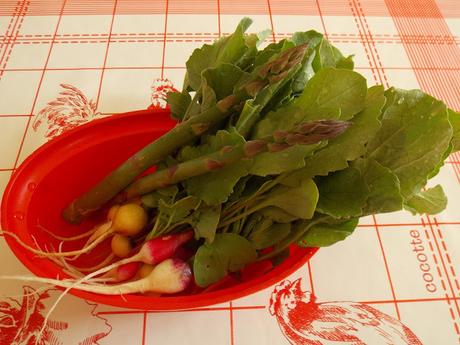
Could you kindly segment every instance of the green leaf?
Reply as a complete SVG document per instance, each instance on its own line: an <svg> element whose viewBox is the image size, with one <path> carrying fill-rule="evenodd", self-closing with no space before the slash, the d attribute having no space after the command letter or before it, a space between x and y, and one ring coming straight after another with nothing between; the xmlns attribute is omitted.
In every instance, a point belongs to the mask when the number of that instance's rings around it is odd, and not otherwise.
<svg viewBox="0 0 460 345"><path fill-rule="evenodd" d="M273 206L269 206L269 207L264 208L257 212L259 213L265 217L270 219L278 223L288 223L292 222L297 219L299 219L297 217L289 213L278 207Z"/></svg>
<svg viewBox="0 0 460 345"><path fill-rule="evenodd" d="M193 265L194 276L196 284L201 287L205 287L209 285L218 281L227 275L228 271L227 265L225 261L226 259L220 252L218 248L212 245L204 244L199 247L195 255Z"/></svg>
<svg viewBox="0 0 460 345"><path fill-rule="evenodd" d="M273 135L274 130L292 130L294 127L302 122L306 121L306 112L302 108L295 107L290 103L277 109L276 111L270 112L261 120L257 124L254 129L254 132L252 136L253 139L258 139ZM323 109L321 115L318 116L319 119L339 119L341 114L340 109Z"/></svg>
<svg viewBox="0 0 460 345"><path fill-rule="evenodd" d="M305 158L313 154L313 152L325 144L325 143L320 142L312 145L295 145L279 152L264 152L259 154L254 157L252 166L250 169L250 174L261 176L276 175L288 171L301 168L305 165Z"/></svg>
<svg viewBox="0 0 460 345"><path fill-rule="evenodd" d="M293 79L281 87L276 94L271 99L264 108L264 114L260 117L262 118L267 111L275 111L281 107L288 104L293 100L295 96L293 86L297 77L301 71L299 70L296 76L293 76Z"/></svg>
<svg viewBox="0 0 460 345"><path fill-rule="evenodd" d="M193 113L191 110L187 115L192 116L197 113L205 111L215 105L217 101L218 101L233 93L234 86L242 77L248 75L236 66L228 63L223 63L216 67L207 69L202 72L201 95L201 102L200 107L195 108Z"/></svg>
<svg viewBox="0 0 460 345"><path fill-rule="evenodd" d="M428 176L427 178L430 179L438 174L443 166L444 166L445 161L454 150L454 139L453 137L448 147L444 153L441 160L438 164Z"/></svg>
<svg viewBox="0 0 460 345"><path fill-rule="evenodd" d="M195 49L192 54L186 62L187 72L186 82L183 88L185 91L189 88L196 91L201 87L201 73L208 68L217 66L223 63L229 63L233 64L242 58L248 48L245 43L244 33L252 22L249 18L243 18L240 22L235 31L232 35L223 38L211 45L206 44L199 48Z"/></svg>
<svg viewBox="0 0 460 345"><path fill-rule="evenodd" d="M163 224L173 224L183 220L193 212L200 204L200 200L193 196L186 196L172 204L168 204L163 199L159 200L158 205L159 216Z"/></svg>
<svg viewBox="0 0 460 345"><path fill-rule="evenodd" d="M280 253L287 249L291 244L299 241L307 232L311 227L321 221L321 219L314 219L310 220L302 220L291 223L291 229L289 234L275 245L273 251L267 254L261 258L266 258L276 256ZM326 215L322 218L327 217Z"/></svg>
<svg viewBox="0 0 460 345"><path fill-rule="evenodd" d="M295 46L295 44L286 39L284 39L276 43L272 43L270 44L262 50L258 52L255 58L255 66L260 66L266 63L275 56L285 50L291 48Z"/></svg>
<svg viewBox="0 0 460 345"><path fill-rule="evenodd" d="M356 159L364 154L366 150L366 145L373 137L380 127L380 123L379 119L383 107L385 103L384 90L382 86L374 86L368 89L365 109L351 119L352 125L342 134L336 138L329 141L327 146L322 149L317 151L311 156L306 158L305 163L305 167L292 173L286 177L285 182L291 179L295 180L300 176L312 177L320 175L325 176L331 172L344 169L348 166L348 162Z"/></svg>
<svg viewBox="0 0 460 345"><path fill-rule="evenodd" d="M308 44L308 49L314 49L321 43L323 39L323 35L320 33L314 30L308 30L310 31L297 32L293 33L290 39L293 43L297 46L304 44Z"/></svg>
<svg viewBox="0 0 460 345"><path fill-rule="evenodd" d="M366 204L362 216L366 215L380 213L398 211L402 209L403 199L401 193L399 180L395 174L389 169L383 166L374 160L363 160L361 159L354 162L353 167L359 169L369 190L369 193Z"/></svg>
<svg viewBox="0 0 460 345"><path fill-rule="evenodd" d="M251 243L247 240L241 236L234 234L228 233L216 235L215 241L213 243L219 250L227 260L228 266L228 270L231 272L236 272L242 269L247 264L252 262L256 260L257 256L256 251Z"/></svg>
<svg viewBox="0 0 460 345"><path fill-rule="evenodd" d="M267 218L261 217L263 218L258 218L258 222L257 223L247 237L251 237L254 233L259 233L263 232L267 229L273 224L273 220L269 219L271 218Z"/></svg>
<svg viewBox="0 0 460 345"><path fill-rule="evenodd" d="M291 87L293 93L298 93L302 92L305 87L307 83L313 76L315 72L312 65L314 59L316 54L315 48L320 45L323 39L323 35L313 30L305 32L298 32L294 33L291 39L295 44L297 46L302 44L306 44L308 48L301 69L296 76Z"/></svg>
<svg viewBox="0 0 460 345"><path fill-rule="evenodd" d="M250 215L245 223L243 228L241 234L243 237L247 238L252 231L258 226L264 218L259 212L254 212L254 213Z"/></svg>
<svg viewBox="0 0 460 345"><path fill-rule="evenodd" d="M214 68L209 68L202 73L203 81L206 85L212 89L217 100L220 100L233 93L234 86L242 77L247 75L247 73L242 71L239 67L228 63L224 63Z"/></svg>
<svg viewBox="0 0 460 345"><path fill-rule="evenodd" d="M293 81L292 85L290 85L291 91L292 93L297 94L301 93L304 89L310 79L314 76L315 72L312 66L313 61L316 53L313 51L307 56L301 68L295 77Z"/></svg>
<svg viewBox="0 0 460 345"><path fill-rule="evenodd" d="M452 136L453 151L460 151L460 113L456 112L452 109L448 109L448 112L449 120L453 129L453 138Z"/></svg>
<svg viewBox="0 0 460 345"><path fill-rule="evenodd" d="M335 172L328 176L321 179L318 183L319 195L319 199L317 207L317 211L335 218L358 217L362 215L369 194L369 190L359 170L352 168L347 169Z"/></svg>
<svg viewBox="0 0 460 345"><path fill-rule="evenodd" d="M162 188L148 194L142 196L141 199L142 204L150 208L154 208L158 207L159 200L163 200L167 204L172 204L178 192L178 187L175 185L167 187Z"/></svg>
<svg viewBox="0 0 460 345"><path fill-rule="evenodd" d="M423 213L432 214L437 214L443 211L447 205L447 198L441 186L437 184L435 187L428 189L417 194L413 196L408 200L405 201L404 208L409 211L413 214L425 214Z"/></svg>
<svg viewBox="0 0 460 345"><path fill-rule="evenodd" d="M228 199L229 202L234 202L240 200L246 188L248 180L251 178L250 174L239 179L237 183L235 185L231 194Z"/></svg>
<svg viewBox="0 0 460 345"><path fill-rule="evenodd" d="M269 206L275 206L298 218L305 219L310 219L313 217L318 200L318 190L315 183L310 179L304 179L298 187L291 187L280 185L277 186L265 195L266 198L259 203L258 208L261 208Z"/></svg>
<svg viewBox="0 0 460 345"><path fill-rule="evenodd" d="M169 92L167 95L167 102L170 107L172 117L178 120L182 120L191 101L191 97L189 93L185 91L181 92Z"/></svg>
<svg viewBox="0 0 460 345"><path fill-rule="evenodd" d="M330 68L323 68L316 73L314 77L310 79L301 95L295 102L294 105L302 109L306 109L307 115L306 120L320 119L317 114L323 114L325 109L341 109L341 119L346 120L350 119L356 114L364 109L365 105L365 100L367 92L366 79L358 73L349 70Z"/></svg>
<svg viewBox="0 0 460 345"><path fill-rule="evenodd" d="M274 111L269 113L256 125L253 137L257 138L261 138L271 134L276 130L290 130L296 125L304 121L324 119L336 119L349 120L356 114L364 109L366 102L367 87L365 78L353 71L330 68L326 68L321 70L310 79L301 95L294 101Z"/></svg>
<svg viewBox="0 0 460 345"><path fill-rule="evenodd" d="M250 100L246 101L236 123L235 127L236 131L240 133L242 136L246 137L251 128L253 123L255 123L258 119L261 111L263 107L259 104L254 104L254 100L250 99Z"/></svg>
<svg viewBox="0 0 460 345"><path fill-rule="evenodd" d="M327 40L323 39L317 48L317 52L314 60L311 64L316 72L324 68L331 67L341 68L346 69L352 70L354 66L352 56L344 57L340 51L335 47L328 42Z"/></svg>
<svg viewBox="0 0 460 345"><path fill-rule="evenodd" d="M252 231L248 239L252 242L256 249L264 249L272 246L279 242L283 239L288 236L290 232L291 224L289 223L275 223L265 228L260 230L256 229Z"/></svg>
<svg viewBox="0 0 460 345"><path fill-rule="evenodd" d="M253 175L249 175L249 180L245 183L245 188L241 196L244 198L251 197L255 194L261 194L268 189L272 185L273 188L273 181L271 177L261 177Z"/></svg>
<svg viewBox="0 0 460 345"><path fill-rule="evenodd" d="M247 264L253 262L257 259L257 253L253 245L243 237L232 233L224 233L222 234L216 234L214 242L210 244L205 244L199 247L195 256L193 267L195 280L198 286L205 287L217 281L225 276L229 272L236 272L240 270Z"/></svg>
<svg viewBox="0 0 460 345"><path fill-rule="evenodd" d="M335 244L335 243L343 240L353 233L354 230L358 224L360 218L351 218L353 219L342 221L344 220L340 220L336 222L324 222L316 224L312 226L298 243L299 246L306 247L326 247Z"/></svg>
<svg viewBox="0 0 460 345"><path fill-rule="evenodd" d="M190 224L194 227L195 233L195 238L197 239L204 238L207 243L213 243L221 213L221 205L210 207L202 207L197 210L194 214L195 220Z"/></svg>
<svg viewBox="0 0 460 345"><path fill-rule="evenodd" d="M300 63L292 65L290 68L280 74L276 73L270 77L268 75L269 84L267 85L257 92L255 99L249 104L253 107L260 107L260 109L251 113L251 116L246 116L238 123L238 131L245 137L249 136L254 126L259 119L260 114L267 105L275 103L284 99L286 95L286 86L287 88L301 67ZM289 54L282 55L280 54L275 57L281 59L278 63L277 68L284 66L287 62ZM257 75L260 69L256 69L253 73ZM244 83L245 78L241 78L239 83ZM234 88L238 89L242 85L238 85ZM262 70L266 67L262 65ZM279 77L283 74L282 78Z"/></svg>
<svg viewBox="0 0 460 345"><path fill-rule="evenodd" d="M452 135L452 128L449 122L446 107L442 102L418 90L411 90L407 91L392 88L386 91L387 102L382 117L382 127L369 143L366 157L375 159L380 164L390 169L399 178L402 194L406 199L417 193L426 184L428 176L438 167L450 143Z"/></svg>
<svg viewBox="0 0 460 345"><path fill-rule="evenodd" d="M244 38L247 49L245 53L236 63L237 66L244 70L250 70L255 61L256 56L258 52L258 46L263 43L266 39L271 34L271 30L265 30L255 34L245 34Z"/></svg>
<svg viewBox="0 0 460 345"><path fill-rule="evenodd" d="M247 175L252 164L252 159L243 159L238 162L214 171L188 179L184 183L187 194L195 196L202 200L209 205L216 205L221 203L227 201L229 196L232 192L235 185L240 178ZM235 131L228 132L228 131L218 131L215 136L209 136L204 144L197 147L186 147L180 152L180 160L190 160L206 154L218 151L225 146L231 146L244 143L246 141Z"/></svg>

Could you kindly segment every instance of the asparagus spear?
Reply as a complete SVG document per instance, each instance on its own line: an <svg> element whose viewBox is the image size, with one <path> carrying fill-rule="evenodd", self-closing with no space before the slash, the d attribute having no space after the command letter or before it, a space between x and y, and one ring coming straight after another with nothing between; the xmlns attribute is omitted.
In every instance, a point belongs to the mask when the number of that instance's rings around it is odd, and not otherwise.
<svg viewBox="0 0 460 345"><path fill-rule="evenodd" d="M96 210L109 201L133 181L139 174L160 161L180 147L189 143L229 116L232 111L248 99L256 97L258 93L283 80L294 69L299 69L306 50L306 45L294 47L283 52L279 56L256 69L235 88L234 93L219 101L216 105L178 125L173 129L155 141L149 144L132 156L109 174L90 190L74 200L64 209L62 214L64 219L71 223L79 223L82 218Z"/></svg>
<svg viewBox="0 0 460 345"><path fill-rule="evenodd" d="M260 153L269 151L270 152L280 151L297 144L307 145L316 143L322 140L334 138L342 133L349 127L350 123L337 120L319 120L301 123L292 131L275 131L272 136L261 139L249 141L244 143L232 146L225 146L218 151L181 163L172 166L166 169L155 172L140 179L129 186L120 196L120 200L125 200L137 196L145 194L154 190L168 186L192 177L207 173L225 167L241 160L251 158Z"/></svg>

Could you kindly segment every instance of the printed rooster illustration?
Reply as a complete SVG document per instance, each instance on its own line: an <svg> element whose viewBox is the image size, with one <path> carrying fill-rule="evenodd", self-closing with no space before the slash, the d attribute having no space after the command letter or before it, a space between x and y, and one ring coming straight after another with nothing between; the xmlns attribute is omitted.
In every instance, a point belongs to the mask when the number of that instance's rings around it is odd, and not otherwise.
<svg viewBox="0 0 460 345"><path fill-rule="evenodd" d="M0 345L64 345L69 344L69 339L73 344L86 345L98 344L98 340L107 336L111 331L111 327L106 320L94 314L94 310L90 310L90 317L95 317L91 328L78 329L79 325L73 325L68 322L52 320L48 320L43 332L40 337L39 335L45 319L44 314L46 314L44 302L50 297L50 293L56 289L50 289L39 292L33 288L28 286L23 286L23 296L21 301L11 298L0 300ZM80 337L81 341L76 340Z"/></svg>
<svg viewBox="0 0 460 345"><path fill-rule="evenodd" d="M156 78L153 82L151 88L151 106L154 108L165 108L167 105L166 101L168 92L172 92L177 91L174 87L173 83L169 79L165 78Z"/></svg>
<svg viewBox="0 0 460 345"><path fill-rule="evenodd" d="M46 138L51 139L59 135L64 132L76 127L93 119L100 117L100 113L96 112L96 103L92 100L88 100L84 93L76 87L68 84L60 84L62 89L57 98L47 103L47 104L36 116L32 126L35 132L41 124L46 122L47 128L45 135Z"/></svg>
<svg viewBox="0 0 460 345"><path fill-rule="evenodd" d="M97 111L97 107L96 102L89 98L78 88L70 84L62 83L60 85L62 89L56 99L47 103L45 107L38 112L32 125L32 127L36 132L41 125L46 125L45 138L51 139L67 131L94 119L102 117L101 113ZM168 92L177 91L170 80L166 78L156 78L153 82L150 91L150 108L165 108L167 105L166 100Z"/></svg>
<svg viewBox="0 0 460 345"><path fill-rule="evenodd" d="M3 301L0 302L0 344L11 344L24 345L35 344L44 320L42 313L44 307L42 300L50 296L46 291L40 294L34 294L35 290L31 287L25 286L23 289L24 295L21 303L11 298L10 303ZM49 321L38 344L46 344L55 338L54 332L68 328L68 324L64 322Z"/></svg>
<svg viewBox="0 0 460 345"><path fill-rule="evenodd" d="M300 345L320 345L341 344L364 345L422 345L420 341L409 328L396 319L365 304L354 302L338 302L316 303L313 295L301 289L301 277L293 282L286 280L276 286L271 296L269 310L272 315L276 316L280 329L291 344Z"/></svg>

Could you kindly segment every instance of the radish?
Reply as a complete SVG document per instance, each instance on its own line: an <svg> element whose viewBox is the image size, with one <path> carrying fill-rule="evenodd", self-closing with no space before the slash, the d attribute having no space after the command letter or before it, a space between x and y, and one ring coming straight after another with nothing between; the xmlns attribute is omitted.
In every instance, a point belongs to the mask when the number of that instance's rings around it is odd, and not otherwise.
<svg viewBox="0 0 460 345"><path fill-rule="evenodd" d="M48 253L43 256L55 255L60 256L74 256L74 260L81 255L87 253L93 249L99 244L114 234L124 236L134 236L140 233L145 228L148 223L148 215L143 207L135 203L129 203L122 205L115 205L111 207L107 215L107 221L97 226L91 231L91 235L85 244L82 249L72 251L57 253ZM120 257L125 257L130 253L127 249L128 245L128 241L124 241L124 244L116 245L120 255L114 252L114 254ZM122 238L117 238L116 242L121 242Z"/></svg>
<svg viewBox="0 0 460 345"><path fill-rule="evenodd" d="M145 228L148 223L148 216L143 207L135 203L129 203L122 205L115 205L111 207L107 215L107 222L100 225L98 227L89 238L78 255L85 253L94 248L93 243L95 242L100 243L107 238L115 234L113 233L125 236L134 236L140 233ZM116 256L124 257L128 255L124 249L123 252L126 255L118 255ZM126 248L126 243L125 244L125 250Z"/></svg>
<svg viewBox="0 0 460 345"><path fill-rule="evenodd" d="M88 279L107 272L123 265L129 264L134 262L138 262L150 265L155 265L167 259L172 257L181 246L193 238L194 234L193 230L189 230L177 234L160 237L149 240L144 243L138 253L130 257L118 261L108 266L102 268L94 272L87 276Z"/></svg>
<svg viewBox="0 0 460 345"><path fill-rule="evenodd" d="M82 249L70 251L48 252L31 247L26 244L15 234L7 231L1 232L12 237L24 247L35 254L45 257L68 257L72 256L74 260L81 255L89 252L106 239L115 233L127 236L133 236L139 234L146 226L148 222L148 217L146 212L142 206L134 203L120 205L113 205L108 214L108 221L95 227L91 230L83 234L72 237L72 239L78 239L84 237L88 234L92 234Z"/></svg>
<svg viewBox="0 0 460 345"><path fill-rule="evenodd" d="M127 264L139 262L150 265L155 265L167 259L172 257L181 246L193 238L194 234L193 229L180 233L156 238L146 241L142 246L138 253L130 257L118 261L108 266L102 268L94 272L87 276L88 279L107 272Z"/></svg>
<svg viewBox="0 0 460 345"><path fill-rule="evenodd" d="M139 269L137 273L140 278L144 278L150 274L154 267L153 265L146 264L144 263Z"/></svg>
<svg viewBox="0 0 460 345"><path fill-rule="evenodd" d="M129 280L133 278L139 270L142 264L143 263L137 262L132 262L122 265L121 265L109 271L104 275L101 277L105 278L109 278L111 282L120 282ZM153 271L153 267L152 265L152 269ZM142 277L143 278L146 276Z"/></svg>
<svg viewBox="0 0 460 345"><path fill-rule="evenodd" d="M142 206L132 203L128 203L130 204L120 205L111 215L110 210L108 216L112 223L112 227L113 231L126 236L132 236L136 235L147 225L148 221L148 217L146 212Z"/></svg>
<svg viewBox="0 0 460 345"><path fill-rule="evenodd" d="M11 280L16 280L36 282L51 284L69 289L76 289L93 293L108 295L116 295L151 292L166 294L173 294L184 290L190 283L192 279L192 272L190 266L185 262L176 258L171 259L167 259L155 266L149 275L144 278L137 280L114 285L98 284L85 284L82 280L87 280L88 276L81 280L75 281L67 280L61 280L37 277L19 276L1 276L0 279Z"/></svg>
<svg viewBox="0 0 460 345"><path fill-rule="evenodd" d="M193 230L188 230L183 232L166 236L155 238L144 243L144 244L138 254L135 254L142 260L138 260L148 264L155 264L173 256L180 246L186 243L194 237L194 233Z"/></svg>
<svg viewBox="0 0 460 345"><path fill-rule="evenodd" d="M189 230L180 233L156 238L146 241L142 246L138 253L130 257L118 261L108 266L103 267L93 272L85 277L87 281L91 278L107 272L123 265L135 262L139 262L151 265L155 265L173 256L176 252L178 248L193 238L194 234L193 230ZM16 234L4 231L3 233L11 236L23 246L34 253L51 259L60 256L61 252L49 253L31 247L24 243Z"/></svg>
<svg viewBox="0 0 460 345"><path fill-rule="evenodd" d="M118 257L123 258L128 257L133 248L132 241L127 237L123 235L117 234L115 234L112 238L111 243L111 247L113 255L114 254Z"/></svg>
<svg viewBox="0 0 460 345"><path fill-rule="evenodd" d="M192 271L189 265L185 262L176 258L164 260L156 266L154 268L149 275L144 278L138 280L112 285L102 284L98 284L94 281L90 284L85 284L90 278L95 277L93 273L79 280L61 280L37 277L23 276L0 276L0 279L39 282L49 284L66 288L64 292L59 296L53 305L49 310L45 318L37 339L37 344L45 329L50 316L58 304L68 291L75 288L84 291L107 295L118 295L140 293L148 293L171 294L183 291L188 287L192 280Z"/></svg>

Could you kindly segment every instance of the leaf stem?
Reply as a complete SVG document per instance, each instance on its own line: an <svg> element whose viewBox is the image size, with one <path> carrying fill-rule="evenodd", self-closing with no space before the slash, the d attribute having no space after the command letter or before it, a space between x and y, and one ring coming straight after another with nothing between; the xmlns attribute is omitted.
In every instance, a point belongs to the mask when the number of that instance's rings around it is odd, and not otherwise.
<svg viewBox="0 0 460 345"><path fill-rule="evenodd" d="M317 224L322 222L328 216L322 216L324 217L319 217L316 219L311 220L308 224L296 233L291 237L281 242L279 246L275 247L273 251L262 256L258 258L258 261L264 260L272 257L278 254L290 246L291 244L296 242L300 240L308 231L313 226Z"/></svg>
<svg viewBox="0 0 460 345"><path fill-rule="evenodd" d="M239 220L263 208L267 206L262 203L238 215L228 219L228 218L223 220L223 222L218 225L218 228L224 227L233 223L234 222Z"/></svg>

